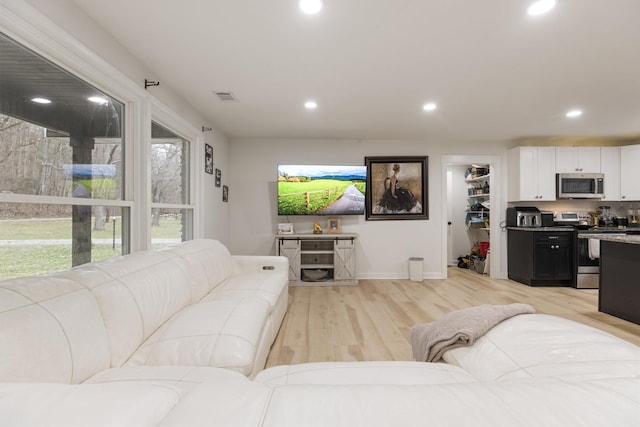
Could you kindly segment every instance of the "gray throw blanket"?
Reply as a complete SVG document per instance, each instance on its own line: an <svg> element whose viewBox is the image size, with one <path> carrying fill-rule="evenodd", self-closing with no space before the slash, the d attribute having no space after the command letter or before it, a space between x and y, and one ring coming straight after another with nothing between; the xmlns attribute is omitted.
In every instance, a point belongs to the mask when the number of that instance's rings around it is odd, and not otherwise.
<svg viewBox="0 0 640 427"><path fill-rule="evenodd" d="M482 305L468 308L448 313L434 322L414 325L411 329L411 336L413 356L416 361L437 362L446 351L454 348L473 344L476 339L480 337L493 327L504 320L519 314L530 314L535 312L534 308L528 304L515 303L506 305Z"/></svg>

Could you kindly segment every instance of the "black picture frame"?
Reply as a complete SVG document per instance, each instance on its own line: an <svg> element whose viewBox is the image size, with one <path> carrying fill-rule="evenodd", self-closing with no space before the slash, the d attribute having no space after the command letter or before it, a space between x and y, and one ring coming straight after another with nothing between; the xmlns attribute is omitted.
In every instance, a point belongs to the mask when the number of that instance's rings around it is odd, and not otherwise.
<svg viewBox="0 0 640 427"><path fill-rule="evenodd" d="M213 174L213 147L210 145L205 143L205 172L209 174Z"/></svg>
<svg viewBox="0 0 640 427"><path fill-rule="evenodd" d="M365 157L365 163L367 168L366 189L366 206L365 210L366 220L429 220L428 189L428 156L378 156L376 157Z"/></svg>
<svg viewBox="0 0 640 427"><path fill-rule="evenodd" d="M215 187L221 187L221 170L217 168L215 170Z"/></svg>
<svg viewBox="0 0 640 427"><path fill-rule="evenodd" d="M223 185L222 190L223 188L222 194L222 198L223 202L228 202L229 191L229 187L227 185Z"/></svg>

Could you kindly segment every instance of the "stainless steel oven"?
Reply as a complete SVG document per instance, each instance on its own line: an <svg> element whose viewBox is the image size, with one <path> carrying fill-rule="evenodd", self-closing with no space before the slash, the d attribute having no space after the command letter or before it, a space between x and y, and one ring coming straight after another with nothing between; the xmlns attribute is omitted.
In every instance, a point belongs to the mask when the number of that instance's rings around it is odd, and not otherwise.
<svg viewBox="0 0 640 427"><path fill-rule="evenodd" d="M591 230L583 232L577 232L575 245L576 251L576 288L589 289L599 288L599 246L600 240L586 238L590 235L599 234L624 234L624 230L619 231L611 230Z"/></svg>
<svg viewBox="0 0 640 427"><path fill-rule="evenodd" d="M577 278L576 276L576 288L589 288L591 289L599 287L599 255L594 258L594 248L596 244L599 246L599 241L580 237L590 233L578 233L576 240ZM590 255L590 244L592 248Z"/></svg>

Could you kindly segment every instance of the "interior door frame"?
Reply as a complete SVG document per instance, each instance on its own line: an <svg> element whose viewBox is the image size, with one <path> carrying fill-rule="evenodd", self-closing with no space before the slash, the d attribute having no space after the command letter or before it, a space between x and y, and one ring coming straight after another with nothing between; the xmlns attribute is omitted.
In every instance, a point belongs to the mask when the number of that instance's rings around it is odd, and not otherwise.
<svg viewBox="0 0 640 427"><path fill-rule="evenodd" d="M441 207L442 228L441 232L442 240L441 244L442 252L441 258L442 262L441 268L444 279L448 277L447 267L448 263L448 215L447 210L449 205L447 187L447 171L449 166L479 164L488 164L490 169L490 194L489 201L491 209L490 234L490 278L503 278L504 275L501 270L503 253L503 248L506 244L505 240L500 232L500 224L503 219L501 214L504 210L502 204L502 195L503 189L501 183L505 181L502 178L502 160L500 156L494 155L444 155L441 160L441 177L443 200Z"/></svg>

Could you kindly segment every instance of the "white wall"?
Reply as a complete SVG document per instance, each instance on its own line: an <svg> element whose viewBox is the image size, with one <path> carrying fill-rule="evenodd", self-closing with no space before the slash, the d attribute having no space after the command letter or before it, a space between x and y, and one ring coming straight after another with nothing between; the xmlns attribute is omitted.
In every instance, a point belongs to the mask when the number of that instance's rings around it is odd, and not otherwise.
<svg viewBox="0 0 640 427"><path fill-rule="evenodd" d="M342 232L358 233L358 262L359 278L408 278L408 257L424 257L424 278L441 278L446 273L443 269L442 232L443 228L442 205L447 200L443 191L441 155L501 155L507 150L504 143L461 144L430 141L338 140L311 140L283 139L277 140L235 139L230 142L230 233L233 237L230 247L232 253L243 254L275 254L274 237L278 222L292 222L296 232L311 232L313 221L321 221L326 229L326 218L317 216L307 217L281 217L277 216L276 199L277 165L287 163L316 164L364 164L365 156L428 156L429 220L366 221L364 216L342 216Z"/></svg>
<svg viewBox="0 0 640 427"><path fill-rule="evenodd" d="M229 144L225 136L214 130L213 131L204 133L205 138L205 142L213 147L214 169L214 175L202 173L203 179L202 192L204 223L204 233L203 237L219 240L229 247L233 239L230 230L229 224L230 212L229 203L223 202L222 197L222 185L229 185L230 168L229 155ZM222 173L221 186L215 188L215 169L220 169ZM204 164L204 148L200 150L201 156L196 156Z"/></svg>

